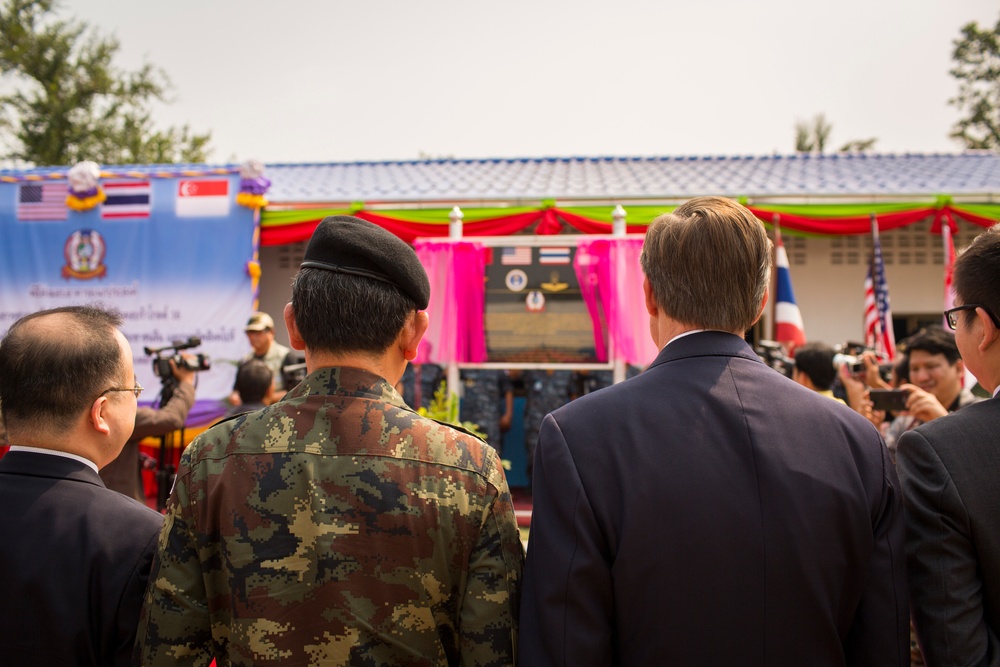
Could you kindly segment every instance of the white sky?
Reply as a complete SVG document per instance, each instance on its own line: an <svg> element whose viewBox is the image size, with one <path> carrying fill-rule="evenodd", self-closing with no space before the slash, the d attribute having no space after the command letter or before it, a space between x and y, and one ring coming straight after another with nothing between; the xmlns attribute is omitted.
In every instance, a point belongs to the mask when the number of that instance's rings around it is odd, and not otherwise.
<svg viewBox="0 0 1000 667"><path fill-rule="evenodd" d="M257 158L269 163L415 159L421 154L464 158L570 156L757 155L794 152L794 124L822 112L833 125L828 151L854 139L877 137L876 152L957 152L961 147L946 136L960 113L946 102L958 90L950 69L952 42L968 20L992 27L1000 14L996 0L841 0L821 3L808 0L623 0L598 2L591 0L286 0L279 2L216 0L63 0L63 11L117 36L123 45L117 64L132 69L146 60L165 69L174 84L174 103L156 111L159 125L189 124L194 131L212 131L213 163Z"/></svg>

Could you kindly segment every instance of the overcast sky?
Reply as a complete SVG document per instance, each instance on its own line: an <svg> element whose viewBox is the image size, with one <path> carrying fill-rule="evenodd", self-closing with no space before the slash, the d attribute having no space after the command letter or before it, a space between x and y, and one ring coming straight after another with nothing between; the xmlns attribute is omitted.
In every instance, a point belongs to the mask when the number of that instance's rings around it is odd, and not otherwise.
<svg viewBox="0 0 1000 667"><path fill-rule="evenodd" d="M509 0L489 3L473 0L285 0L281 2L215 0L63 0L63 11L117 36L122 43L118 64L133 69L145 60L163 68L173 81L175 102L156 111L159 125L189 124L194 131L212 131L213 163L256 158L269 163L412 159L422 155L464 157L758 155L794 152L794 124L823 112L833 126L829 146L834 149L850 140L877 137L877 152L955 152L961 149L947 134L960 113L946 102L957 90L950 68L952 43L968 20L992 27L1000 14L996 0L841 0L823 3L806 0L647 0Z"/></svg>

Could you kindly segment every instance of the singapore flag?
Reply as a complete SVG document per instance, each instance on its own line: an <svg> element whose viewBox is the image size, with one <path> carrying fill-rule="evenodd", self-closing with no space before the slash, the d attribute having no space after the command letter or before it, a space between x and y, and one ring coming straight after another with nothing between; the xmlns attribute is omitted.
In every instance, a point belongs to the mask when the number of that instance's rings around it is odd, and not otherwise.
<svg viewBox="0 0 1000 667"><path fill-rule="evenodd" d="M229 188L229 181L224 179L214 179L210 180L181 180L178 185L176 204L176 216L181 217L212 217L228 215L230 209Z"/></svg>

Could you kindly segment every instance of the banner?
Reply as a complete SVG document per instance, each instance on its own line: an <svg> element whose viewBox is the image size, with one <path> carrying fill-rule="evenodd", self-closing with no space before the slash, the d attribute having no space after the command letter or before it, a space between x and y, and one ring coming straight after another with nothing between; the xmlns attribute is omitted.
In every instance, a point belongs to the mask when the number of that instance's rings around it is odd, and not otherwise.
<svg viewBox="0 0 1000 667"><path fill-rule="evenodd" d="M152 359L143 348L160 348L192 336L201 337L202 345L190 351L210 355L212 368L197 375L197 398L203 409L228 395L232 389L236 362L250 347L242 330L252 310L252 287L246 264L252 258L253 210L235 204L239 175L209 175L194 177L112 179L102 182L108 196L104 203L81 213L65 207L66 181L39 183L0 183L0 336L22 315L56 306L99 303L116 309L124 316L123 332L131 343L138 382L148 390L140 397L143 404L155 400L162 382L154 375Z"/></svg>

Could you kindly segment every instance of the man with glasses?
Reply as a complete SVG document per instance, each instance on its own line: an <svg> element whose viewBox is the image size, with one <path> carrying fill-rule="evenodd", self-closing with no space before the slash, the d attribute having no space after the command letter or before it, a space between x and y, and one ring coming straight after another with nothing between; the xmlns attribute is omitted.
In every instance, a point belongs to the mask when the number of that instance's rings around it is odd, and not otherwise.
<svg viewBox="0 0 1000 667"><path fill-rule="evenodd" d="M73 306L38 312L13 323L0 345L0 407L12 447L0 461L0 641L0 663L16 665L128 665L130 660L141 604L162 519L158 513L104 486L97 471L116 457L132 431L140 387L136 381L129 344L118 328L122 320L115 314L95 307Z"/></svg>
<svg viewBox="0 0 1000 667"><path fill-rule="evenodd" d="M897 451L897 467L903 490L907 531L907 556L914 621L928 665L1000 665L1000 465L1000 403L997 398L1000 379L1000 226L995 226L975 239L955 262L954 279L957 306L945 314L965 363L992 398L902 434Z"/></svg>

